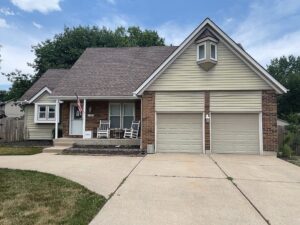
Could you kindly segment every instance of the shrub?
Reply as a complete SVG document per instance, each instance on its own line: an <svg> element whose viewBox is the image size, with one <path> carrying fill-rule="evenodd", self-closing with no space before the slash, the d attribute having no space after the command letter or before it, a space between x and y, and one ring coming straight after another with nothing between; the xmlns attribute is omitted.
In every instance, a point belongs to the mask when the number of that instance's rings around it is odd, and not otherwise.
<svg viewBox="0 0 300 225"><path fill-rule="evenodd" d="M282 157L291 158L293 152L291 147L287 144L284 144L280 149L280 151L279 156Z"/></svg>

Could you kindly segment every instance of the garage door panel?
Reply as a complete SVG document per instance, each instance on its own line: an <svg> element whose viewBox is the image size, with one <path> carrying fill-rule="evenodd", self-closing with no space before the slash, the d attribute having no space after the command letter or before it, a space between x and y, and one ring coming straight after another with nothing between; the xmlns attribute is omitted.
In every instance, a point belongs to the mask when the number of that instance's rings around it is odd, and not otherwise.
<svg viewBox="0 0 300 225"><path fill-rule="evenodd" d="M257 113L249 114L237 114L233 113L229 114L220 114L212 114L211 129L211 134L212 152L217 153L236 153L259 154L259 117Z"/></svg>
<svg viewBox="0 0 300 225"><path fill-rule="evenodd" d="M157 151L160 152L202 152L202 114L189 114L177 113L173 114L157 114Z"/></svg>

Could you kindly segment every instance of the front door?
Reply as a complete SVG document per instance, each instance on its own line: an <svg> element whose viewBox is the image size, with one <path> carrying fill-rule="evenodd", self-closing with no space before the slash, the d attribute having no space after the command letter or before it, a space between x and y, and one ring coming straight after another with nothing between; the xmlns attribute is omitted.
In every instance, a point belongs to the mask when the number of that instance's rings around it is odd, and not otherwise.
<svg viewBox="0 0 300 225"><path fill-rule="evenodd" d="M78 109L77 105L74 103L73 102L70 106L70 135L82 135L83 126L82 121L82 115Z"/></svg>

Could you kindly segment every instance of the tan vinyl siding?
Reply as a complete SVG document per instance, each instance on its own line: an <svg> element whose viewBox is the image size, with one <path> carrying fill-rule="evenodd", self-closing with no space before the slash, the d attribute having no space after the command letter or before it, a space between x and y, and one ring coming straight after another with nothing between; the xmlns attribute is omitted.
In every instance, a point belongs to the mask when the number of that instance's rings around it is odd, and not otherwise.
<svg viewBox="0 0 300 225"><path fill-rule="evenodd" d="M200 112L204 111L204 93L202 92L156 92L155 99L155 110L158 112Z"/></svg>
<svg viewBox="0 0 300 225"><path fill-rule="evenodd" d="M215 67L214 67L207 72L199 67L196 62L196 45L194 44L190 45L160 76L147 90L152 91L182 91L186 90L190 91L205 90L257 90L270 89L272 88L250 68L237 56L221 42L218 45L218 62Z"/></svg>
<svg viewBox="0 0 300 225"><path fill-rule="evenodd" d="M52 139L52 129L54 128L54 124L38 124L34 123L34 105L29 105L25 106L25 124L27 131L27 139L32 140L48 140Z"/></svg>
<svg viewBox="0 0 300 225"><path fill-rule="evenodd" d="M54 99L50 99L49 97L50 95L46 92L43 94L33 102L38 103L36 102L40 103L55 103L55 100Z"/></svg>
<svg viewBox="0 0 300 225"><path fill-rule="evenodd" d="M258 112L262 110L262 96L261 91L220 91L218 92L211 92L210 95L210 108L211 112Z"/></svg>

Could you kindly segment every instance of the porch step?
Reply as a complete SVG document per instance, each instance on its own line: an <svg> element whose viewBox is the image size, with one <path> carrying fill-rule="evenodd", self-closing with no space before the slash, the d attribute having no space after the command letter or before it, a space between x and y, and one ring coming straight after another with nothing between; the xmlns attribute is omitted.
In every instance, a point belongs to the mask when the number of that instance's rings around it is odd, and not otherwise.
<svg viewBox="0 0 300 225"><path fill-rule="evenodd" d="M64 146L54 146L52 147L44 148L43 151L45 153L62 153L63 151L64 150L70 147Z"/></svg>
<svg viewBox="0 0 300 225"><path fill-rule="evenodd" d="M76 139L74 138L61 138L57 139L54 139L53 141L53 145L56 146L64 146L71 147L76 141Z"/></svg>

